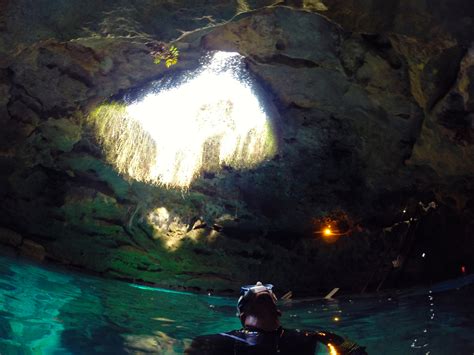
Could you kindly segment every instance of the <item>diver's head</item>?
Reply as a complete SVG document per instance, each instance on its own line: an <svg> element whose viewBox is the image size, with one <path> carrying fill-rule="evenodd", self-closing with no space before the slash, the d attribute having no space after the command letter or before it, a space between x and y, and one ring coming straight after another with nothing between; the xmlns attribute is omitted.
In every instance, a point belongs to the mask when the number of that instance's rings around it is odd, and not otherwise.
<svg viewBox="0 0 474 355"><path fill-rule="evenodd" d="M276 329L280 326L279 317L281 316L281 312L277 309L276 303L277 299L272 290L273 286L274 285L268 284L263 285L260 281L255 284L241 287L241 296L238 301L237 308L238 312L237 314L240 319L243 326L261 329L267 331L271 331Z"/></svg>

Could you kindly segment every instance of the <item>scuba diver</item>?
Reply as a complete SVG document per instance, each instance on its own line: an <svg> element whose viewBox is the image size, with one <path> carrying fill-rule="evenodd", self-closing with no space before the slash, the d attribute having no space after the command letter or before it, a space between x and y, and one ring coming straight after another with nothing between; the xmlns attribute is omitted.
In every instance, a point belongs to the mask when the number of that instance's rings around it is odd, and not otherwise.
<svg viewBox="0 0 474 355"><path fill-rule="evenodd" d="M237 304L237 315L242 323L243 329L217 334L200 336L194 339L189 348L185 350L185 354L204 354L208 355L215 354L290 354L295 355L318 354L343 355L347 354L354 355L367 355L366 350L354 343L337 335L324 331L315 332L286 329L281 326L279 319L281 313L276 304L277 299L272 290L273 285L258 282L254 285L241 287L241 295Z"/></svg>

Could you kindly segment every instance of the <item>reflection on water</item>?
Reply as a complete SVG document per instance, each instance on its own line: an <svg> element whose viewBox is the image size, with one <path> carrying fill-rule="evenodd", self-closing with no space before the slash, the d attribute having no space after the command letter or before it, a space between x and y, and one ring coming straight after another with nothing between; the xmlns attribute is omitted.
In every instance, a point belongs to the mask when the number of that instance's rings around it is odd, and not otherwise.
<svg viewBox="0 0 474 355"><path fill-rule="evenodd" d="M182 352L187 343L197 335L220 332L238 328L240 324L235 315L235 300L231 298L200 295L142 287L112 280L105 280L89 276L39 267L24 261L0 256L0 354L86 354L97 353L120 354L151 352L164 354ZM472 276L459 280L455 280L425 289L419 288L391 295L364 297L340 298L336 301L314 300L297 301L281 306L284 313L282 322L286 327L304 329L326 329L348 337L366 346L369 354L474 354L474 289Z"/></svg>

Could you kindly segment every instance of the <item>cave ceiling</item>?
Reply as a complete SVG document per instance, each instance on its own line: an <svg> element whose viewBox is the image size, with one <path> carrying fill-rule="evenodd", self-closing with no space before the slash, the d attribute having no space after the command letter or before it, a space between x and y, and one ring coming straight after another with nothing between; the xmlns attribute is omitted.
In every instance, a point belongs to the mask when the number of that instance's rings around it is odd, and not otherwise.
<svg viewBox="0 0 474 355"><path fill-rule="evenodd" d="M118 278L198 290L228 290L258 277L294 289L324 290L335 285L356 289L357 278L369 276L381 253L391 253L391 239L382 232L403 220L402 209L413 215L433 201L441 213L454 215L463 229L459 244L464 250L452 257L471 257L474 204L474 85L473 9L469 1L457 1L459 6L448 6L448 2L390 1L382 7L373 1L290 1L272 5L271 1L197 2L191 7L174 1L139 1L132 6L123 1L60 3L11 1L0 1L0 117L2 128L0 134L0 243L25 254ZM88 122L91 112L105 102L118 102L135 91L147 89L154 82L198 69L204 56L215 51L237 52L244 57L245 68L271 121L277 150L258 166L243 170L230 166L199 174L186 190L139 182L107 161L103 146ZM177 46L179 57L177 65L154 64L149 43ZM329 244L319 233L321 226L333 222L342 236Z"/></svg>

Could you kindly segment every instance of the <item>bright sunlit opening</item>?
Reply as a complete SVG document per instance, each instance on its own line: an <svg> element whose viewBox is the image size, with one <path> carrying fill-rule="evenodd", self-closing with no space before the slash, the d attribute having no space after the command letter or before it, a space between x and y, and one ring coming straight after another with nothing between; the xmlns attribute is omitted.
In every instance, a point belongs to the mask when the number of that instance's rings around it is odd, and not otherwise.
<svg viewBox="0 0 474 355"><path fill-rule="evenodd" d="M114 140L107 136L116 136L121 148L114 148L114 154L108 154L118 170L140 181L152 182L167 186L188 188L194 178L204 171L217 171L221 166L226 165L238 169L252 168L274 155L276 147L269 120L254 92L248 79L239 78L243 57L236 53L218 52L212 55L207 64L196 74L180 85L150 93L141 100L115 112L113 116L124 116L117 119L108 119L138 131L126 133L131 137L126 139L114 132L114 127L102 127L103 145L114 144ZM96 113L96 121L100 120L104 113ZM133 150L137 144L139 149Z"/></svg>

